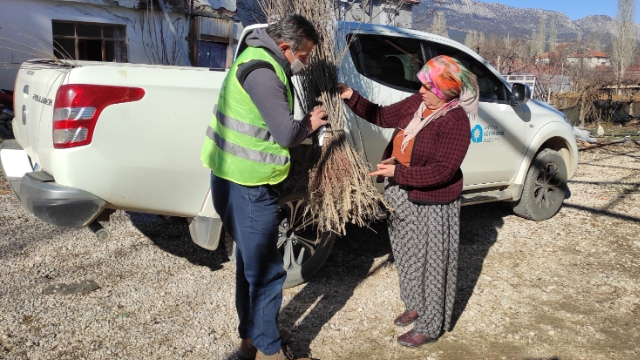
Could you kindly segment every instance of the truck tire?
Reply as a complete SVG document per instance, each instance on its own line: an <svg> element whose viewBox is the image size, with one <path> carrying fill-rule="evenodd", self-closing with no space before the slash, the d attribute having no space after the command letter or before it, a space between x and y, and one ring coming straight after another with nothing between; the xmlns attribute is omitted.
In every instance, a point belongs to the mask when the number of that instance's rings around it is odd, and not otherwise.
<svg viewBox="0 0 640 360"><path fill-rule="evenodd" d="M335 239L335 233L331 232L317 233L317 222L312 219L305 218L303 213L307 198L302 192L285 195L280 198L280 207L283 217L279 227L278 248L283 255L284 267L287 272L284 288L290 288L306 282L322 267L331 252ZM235 242L232 241L232 246L227 247L231 261L235 266Z"/></svg>
<svg viewBox="0 0 640 360"><path fill-rule="evenodd" d="M522 195L519 201L513 205L513 213L524 218L537 221L549 219L557 213L561 207L567 190L567 171L565 162L558 152L550 149L543 149L534 159L528 171L526 176Z"/></svg>
<svg viewBox="0 0 640 360"><path fill-rule="evenodd" d="M11 121L9 120L0 119L0 137L4 140L14 139L15 138L12 127Z"/></svg>

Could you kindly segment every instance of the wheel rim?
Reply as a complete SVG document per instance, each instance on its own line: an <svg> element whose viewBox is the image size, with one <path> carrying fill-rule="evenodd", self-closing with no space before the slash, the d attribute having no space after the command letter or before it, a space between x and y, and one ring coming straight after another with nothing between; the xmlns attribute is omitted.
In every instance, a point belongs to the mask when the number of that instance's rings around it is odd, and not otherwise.
<svg viewBox="0 0 640 360"><path fill-rule="evenodd" d="M284 269L290 271L299 269L314 256L317 250L324 242L329 235L325 232L318 236L318 220L310 218L309 214L305 214L305 208L306 202L304 198L296 198L284 202L279 206L284 215L279 227L278 247L283 255Z"/></svg>
<svg viewBox="0 0 640 360"><path fill-rule="evenodd" d="M548 163L542 168L541 168L535 181L534 192L535 203L538 208L545 209L559 207L564 199L565 192L561 175L558 166L554 163Z"/></svg>

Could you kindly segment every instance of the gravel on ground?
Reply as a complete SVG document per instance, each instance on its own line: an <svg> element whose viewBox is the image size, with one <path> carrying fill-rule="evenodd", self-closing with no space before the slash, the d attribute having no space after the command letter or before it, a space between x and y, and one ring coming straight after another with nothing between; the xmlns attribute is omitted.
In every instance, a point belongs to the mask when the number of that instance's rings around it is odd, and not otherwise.
<svg viewBox="0 0 640 360"><path fill-rule="evenodd" d="M454 328L435 343L416 349L403 348L394 339L409 329L393 326L393 318L405 309L399 299L398 280L384 221L373 225L370 229L349 227L346 237L339 238L324 268L307 284L285 290L280 325L292 330L294 353L320 359L640 359L640 143L630 140L623 143L600 144L582 148L578 173L569 183L570 194L560 212L549 221L533 222L514 216L505 202L462 208L459 279L454 316ZM0 359L234 359L238 341L234 303L234 266L229 262L224 245L215 251L203 250L191 242L185 220L119 211L104 226L112 232L111 240L100 242L89 229L65 229L46 224L23 210L0 174Z"/></svg>

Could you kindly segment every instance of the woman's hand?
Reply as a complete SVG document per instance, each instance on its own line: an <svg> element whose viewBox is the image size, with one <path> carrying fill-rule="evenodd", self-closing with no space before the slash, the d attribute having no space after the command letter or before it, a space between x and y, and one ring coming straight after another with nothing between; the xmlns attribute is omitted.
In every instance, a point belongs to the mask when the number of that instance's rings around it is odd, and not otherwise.
<svg viewBox="0 0 640 360"><path fill-rule="evenodd" d="M344 83L340 82L337 84L337 88L341 98L345 100L349 100L353 94L353 89L352 89L347 85Z"/></svg>
<svg viewBox="0 0 640 360"><path fill-rule="evenodd" d="M377 171L372 172L367 175L372 176L379 176L390 177L394 177L395 169L396 165L377 164Z"/></svg>

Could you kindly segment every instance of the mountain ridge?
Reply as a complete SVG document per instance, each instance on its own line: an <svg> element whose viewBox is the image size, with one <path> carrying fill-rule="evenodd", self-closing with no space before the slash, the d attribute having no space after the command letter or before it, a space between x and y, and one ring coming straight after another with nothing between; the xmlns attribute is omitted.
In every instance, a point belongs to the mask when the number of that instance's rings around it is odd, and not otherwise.
<svg viewBox="0 0 640 360"><path fill-rule="evenodd" d="M480 32L487 36L491 35L515 37L530 40L533 30L538 30L541 16L546 16L546 32L548 37L551 23L555 21L558 32L558 42L576 41L580 33L583 40L592 39L598 39L603 48L610 44L615 33L615 19L606 15L590 15L577 20L572 20L565 14L561 12L531 8L519 8L497 3L488 3L472 0L448 0L446 3L436 6L435 10L444 13L446 20L449 36L456 41L463 42L467 32L474 30ZM414 7L413 17L415 29L427 29L431 24L431 20L421 21L432 8L426 2ZM640 26L636 22L636 37L640 32Z"/></svg>

